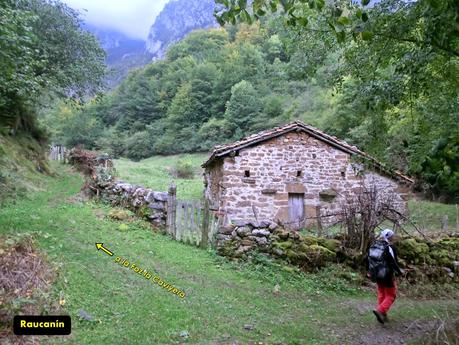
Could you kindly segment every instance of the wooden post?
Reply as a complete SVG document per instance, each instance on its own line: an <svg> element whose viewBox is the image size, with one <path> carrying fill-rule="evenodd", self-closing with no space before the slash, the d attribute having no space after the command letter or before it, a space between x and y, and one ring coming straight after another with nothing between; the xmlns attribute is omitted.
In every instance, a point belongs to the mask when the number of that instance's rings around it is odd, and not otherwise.
<svg viewBox="0 0 459 345"><path fill-rule="evenodd" d="M444 215L442 218L441 227L442 231L448 231L448 215Z"/></svg>
<svg viewBox="0 0 459 345"><path fill-rule="evenodd" d="M210 211L209 202L207 198L204 198L204 208L202 226L201 240L200 247L203 248L207 248L209 236L209 225Z"/></svg>
<svg viewBox="0 0 459 345"><path fill-rule="evenodd" d="M318 233L318 237L321 237L322 235L323 228L321 220L321 206L319 205L317 206L316 207L316 215L317 219Z"/></svg>
<svg viewBox="0 0 459 345"><path fill-rule="evenodd" d="M176 198L176 185L172 183L169 188L168 192L167 209L167 230L169 234L171 234L174 239L176 239L176 205L177 207Z"/></svg>

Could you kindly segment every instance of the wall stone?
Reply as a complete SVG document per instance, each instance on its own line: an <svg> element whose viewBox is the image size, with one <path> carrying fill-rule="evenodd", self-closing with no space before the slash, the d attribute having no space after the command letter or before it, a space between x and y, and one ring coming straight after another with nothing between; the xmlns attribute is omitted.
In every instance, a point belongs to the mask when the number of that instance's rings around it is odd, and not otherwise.
<svg viewBox="0 0 459 345"><path fill-rule="evenodd" d="M101 199L109 203L113 206L117 206L129 209L136 213L138 215L148 220L154 227L163 228L166 226L168 192L160 192L126 183L122 181L117 181L107 186L100 190L100 195Z"/></svg>

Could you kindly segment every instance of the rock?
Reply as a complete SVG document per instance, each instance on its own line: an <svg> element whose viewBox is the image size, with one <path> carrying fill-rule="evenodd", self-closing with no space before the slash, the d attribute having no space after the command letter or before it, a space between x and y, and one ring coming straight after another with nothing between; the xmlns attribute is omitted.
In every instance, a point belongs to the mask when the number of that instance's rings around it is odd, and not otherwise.
<svg viewBox="0 0 459 345"><path fill-rule="evenodd" d="M262 228L267 228L271 225L271 221L267 220L263 220L259 222L259 227Z"/></svg>
<svg viewBox="0 0 459 345"><path fill-rule="evenodd" d="M230 235L218 234L217 233L216 239L220 241L227 241L231 239L231 236Z"/></svg>
<svg viewBox="0 0 459 345"><path fill-rule="evenodd" d="M132 201L132 206L134 207L138 207L142 205L142 201L140 199L136 198Z"/></svg>
<svg viewBox="0 0 459 345"><path fill-rule="evenodd" d="M184 338L188 338L190 336L188 331L184 330L186 331L181 331L179 335L180 337Z"/></svg>
<svg viewBox="0 0 459 345"><path fill-rule="evenodd" d="M155 201L154 196L154 195L153 191L149 190L146 191L148 191L145 197L146 198L144 198L147 203L151 203Z"/></svg>
<svg viewBox="0 0 459 345"><path fill-rule="evenodd" d="M257 229L259 230L253 230L252 233L254 236L261 237L266 237L270 235L271 233L267 230Z"/></svg>
<svg viewBox="0 0 459 345"><path fill-rule="evenodd" d="M233 226L223 226L225 227L220 227L218 231L219 234L229 235L233 232L234 228Z"/></svg>
<svg viewBox="0 0 459 345"><path fill-rule="evenodd" d="M108 217L112 219L120 221L124 221L130 218L130 213L127 211L125 210L115 209L113 210L112 210L108 213Z"/></svg>
<svg viewBox="0 0 459 345"><path fill-rule="evenodd" d="M258 222L256 221L252 221L248 224L254 228L258 228L260 227Z"/></svg>
<svg viewBox="0 0 459 345"><path fill-rule="evenodd" d="M94 321L94 320L93 316L88 313L84 310L83 309L79 309L78 311L78 315L80 318L80 319L88 321Z"/></svg>
<svg viewBox="0 0 459 345"><path fill-rule="evenodd" d="M255 244L255 242L253 240L249 239L245 238L247 239L243 239L241 242L241 245L246 246L254 246Z"/></svg>
<svg viewBox="0 0 459 345"><path fill-rule="evenodd" d="M272 223L269 225L269 230L274 231L278 226L278 224L274 222L270 222Z"/></svg>
<svg viewBox="0 0 459 345"><path fill-rule="evenodd" d="M237 227L243 227L249 224L247 221L243 220L236 220L232 221L232 224Z"/></svg>
<svg viewBox="0 0 459 345"><path fill-rule="evenodd" d="M268 241L266 237L257 237L256 240L257 244L261 246L263 246L268 245Z"/></svg>
<svg viewBox="0 0 459 345"><path fill-rule="evenodd" d="M240 246L237 251L241 251L243 253L250 251L252 248L252 246Z"/></svg>
<svg viewBox="0 0 459 345"><path fill-rule="evenodd" d="M165 209L165 203L161 202L150 202L148 205L149 208L155 210L160 210L164 211Z"/></svg>
<svg viewBox="0 0 459 345"><path fill-rule="evenodd" d="M245 324L244 327L245 330L252 330L254 329L254 325L249 324Z"/></svg>
<svg viewBox="0 0 459 345"><path fill-rule="evenodd" d="M168 193L166 192L153 192L153 196L155 200L165 202L167 202L168 198Z"/></svg>
<svg viewBox="0 0 459 345"><path fill-rule="evenodd" d="M245 226L241 227L238 227L236 230L237 234L241 237L245 237L249 235L251 233L251 229L249 227Z"/></svg>

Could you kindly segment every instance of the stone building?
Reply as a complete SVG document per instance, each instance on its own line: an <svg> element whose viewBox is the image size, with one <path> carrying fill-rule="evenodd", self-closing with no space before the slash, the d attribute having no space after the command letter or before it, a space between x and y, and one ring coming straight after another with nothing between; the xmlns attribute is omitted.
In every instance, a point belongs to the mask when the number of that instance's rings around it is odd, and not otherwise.
<svg viewBox="0 0 459 345"><path fill-rule="evenodd" d="M322 225L332 225L338 218L333 215L338 213L343 202L362 190L363 186L376 186L380 192L393 194L394 203L400 212L405 212L407 195L412 180L398 172L389 170L372 157L357 148L301 122L297 121L286 125L252 135L234 143L215 147L209 159L202 165L205 170L205 196L211 207L218 216L222 225L266 221L281 223L290 228L297 228L315 226L319 217Z"/></svg>

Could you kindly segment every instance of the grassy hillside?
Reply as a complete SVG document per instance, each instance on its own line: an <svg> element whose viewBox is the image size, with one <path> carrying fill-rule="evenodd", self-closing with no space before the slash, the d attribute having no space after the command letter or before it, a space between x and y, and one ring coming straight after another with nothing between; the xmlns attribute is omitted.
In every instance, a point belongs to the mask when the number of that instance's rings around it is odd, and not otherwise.
<svg viewBox="0 0 459 345"><path fill-rule="evenodd" d="M35 191L40 190L45 180L45 175L50 172L43 148L39 144L36 140L27 135L20 135L13 137L0 135L0 203L6 199L24 195L31 191Z"/></svg>
<svg viewBox="0 0 459 345"><path fill-rule="evenodd" d="M127 159L120 159L115 161L115 166L119 179L128 182L141 185L159 191L167 191L172 182L177 185L177 197L185 200L198 199L202 198L203 192L203 179L201 165L207 158L208 154L181 154L183 155L163 156L155 156L138 162L134 162ZM194 173L193 179L180 179L175 176L175 170L179 161L183 161L187 162L192 166Z"/></svg>
<svg viewBox="0 0 459 345"><path fill-rule="evenodd" d="M242 264L228 262L209 251L204 251L172 241L168 237L152 232L145 223L137 221L127 223L128 229L107 218L108 207L92 203L82 203L76 196L84 180L65 166L56 166L60 177L45 179L45 189L0 209L0 238L16 237L27 232L35 234L40 249L47 254L47 261L56 269L58 274L51 293L47 295L50 305L57 305L57 313L71 314L73 328L71 336L42 340L43 344L198 344L356 344L367 339L379 340L396 339L412 340L421 337L423 332L432 329L436 319L444 318L446 314L457 315L457 303L447 299L412 300L401 292L391 315L392 322L381 328L370 312L375 303L374 291L357 288L352 282L357 275L338 268L307 275L274 263ZM181 299L150 283L139 275L115 263L114 259L96 250L95 242L101 242L116 254L158 275L166 281L184 290L187 297ZM37 303L37 298L33 295L16 303ZM93 321L83 320L78 316L83 311L91 316ZM49 309L45 304L43 311L47 313Z"/></svg>

